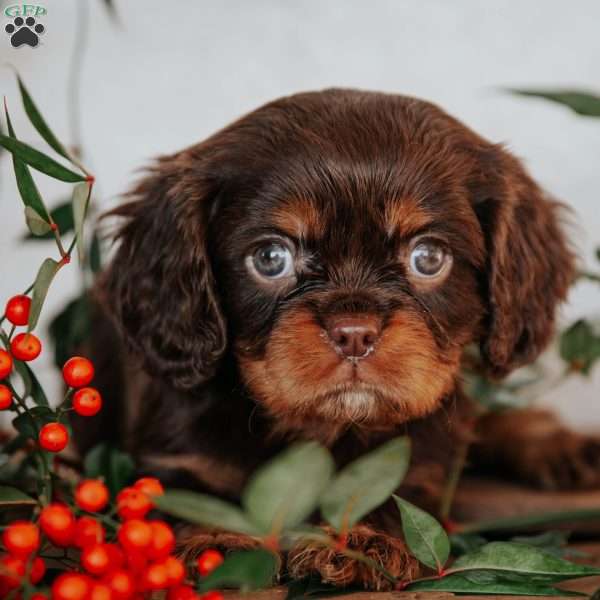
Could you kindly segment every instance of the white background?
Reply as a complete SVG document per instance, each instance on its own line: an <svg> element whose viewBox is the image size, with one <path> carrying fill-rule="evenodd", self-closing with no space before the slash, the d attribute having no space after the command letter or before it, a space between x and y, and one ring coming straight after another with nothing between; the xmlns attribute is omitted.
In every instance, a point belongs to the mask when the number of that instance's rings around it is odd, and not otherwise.
<svg viewBox="0 0 600 600"><path fill-rule="evenodd" d="M78 15L87 6L89 19L81 91L81 120L87 160L98 178L102 208L113 205L131 182L135 171L152 157L194 143L241 114L275 97L297 91L334 86L348 86L417 95L439 104L493 141L505 141L525 162L544 187L573 206L579 226L574 236L584 259L592 263L594 244L600 245L600 120L580 118L558 105L515 97L501 91L508 86L576 87L600 90L600 2L591 0L568 3L557 0L453 0L327 0L117 1L119 25L110 20L100 0L49 0L43 22L47 29L40 47L13 49L4 31L5 17L0 30L0 62L15 64L60 139L72 143L67 86ZM56 249L51 245L21 243L22 211L7 155L0 163L0 303L29 285L41 260ZM572 423L584 428L600 428L599 373L590 381L575 381L544 396L543 402L557 406ZM0 68L0 92L6 95L19 138L43 147L25 120L11 71ZM600 290L588 283L576 287L561 317L566 321L597 311ZM49 294L44 322L77 290L77 264L63 270ZM39 187L50 205L65 197L69 187L38 176ZM58 381L46 359L39 358L38 367L58 395Z"/></svg>

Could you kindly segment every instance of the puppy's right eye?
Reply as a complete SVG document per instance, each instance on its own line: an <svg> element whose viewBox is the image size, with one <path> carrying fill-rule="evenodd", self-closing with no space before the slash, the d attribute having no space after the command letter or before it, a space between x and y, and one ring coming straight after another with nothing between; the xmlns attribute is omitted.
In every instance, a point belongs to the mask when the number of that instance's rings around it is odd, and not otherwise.
<svg viewBox="0 0 600 600"><path fill-rule="evenodd" d="M260 276L267 279L278 279L290 277L294 274L294 263L292 254L289 248L280 243L275 242L271 242L258 248L251 257L251 265L254 271Z"/></svg>

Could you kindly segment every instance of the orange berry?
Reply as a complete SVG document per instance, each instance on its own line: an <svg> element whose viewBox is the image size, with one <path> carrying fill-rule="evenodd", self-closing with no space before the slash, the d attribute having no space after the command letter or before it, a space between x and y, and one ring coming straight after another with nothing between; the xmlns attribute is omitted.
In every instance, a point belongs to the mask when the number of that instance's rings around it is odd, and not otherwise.
<svg viewBox="0 0 600 600"><path fill-rule="evenodd" d="M31 303L31 299L25 295L17 295L8 300L5 310L5 316L14 326L23 326L28 324Z"/></svg>
<svg viewBox="0 0 600 600"><path fill-rule="evenodd" d="M201 576L205 576L212 572L220 565L221 565L224 559L222 554L218 551L213 549L207 549L198 556L196 563L197 569Z"/></svg>
<svg viewBox="0 0 600 600"><path fill-rule="evenodd" d="M102 406L102 399L100 393L95 388L89 387L78 389L74 394L72 403L74 411L78 414L82 416L88 417L96 415L100 410Z"/></svg>
<svg viewBox="0 0 600 600"><path fill-rule="evenodd" d="M0 558L0 591L3 589L11 590L20 586L25 575L26 571L26 564L24 560L18 557L8 555Z"/></svg>
<svg viewBox="0 0 600 600"><path fill-rule="evenodd" d="M137 490L142 492L150 497L155 496L159 496L164 494L164 489L162 485L158 479L151 477L145 477L139 479L135 482L133 487Z"/></svg>
<svg viewBox="0 0 600 600"><path fill-rule="evenodd" d="M200 597L191 586L185 585L180 585L182 586L177 586L170 589L167 595L167 600L199 600Z"/></svg>
<svg viewBox="0 0 600 600"><path fill-rule="evenodd" d="M0 384L0 410L4 410L10 408L12 404L12 394L11 390L7 386Z"/></svg>
<svg viewBox="0 0 600 600"><path fill-rule="evenodd" d="M15 359L23 361L31 361L38 357L42 349L41 341L32 333L20 333L13 338L11 342L11 353Z"/></svg>
<svg viewBox="0 0 600 600"><path fill-rule="evenodd" d="M102 481L90 479L81 482L77 487L75 493L75 502L78 507L89 512L98 512L104 509L108 503L109 499L109 492L107 487Z"/></svg>
<svg viewBox="0 0 600 600"><path fill-rule="evenodd" d="M111 590L113 600L127 600L132 597L135 592L135 584L131 575L127 572L123 570L116 570L111 572L104 577L103 581Z"/></svg>
<svg viewBox="0 0 600 600"><path fill-rule="evenodd" d="M43 508L40 514L39 524L42 531L50 540L55 546L65 547L70 545L73 539L75 532L75 520L71 511L67 506L56 503L52 503Z"/></svg>
<svg viewBox="0 0 600 600"><path fill-rule="evenodd" d="M13 366L13 361L11 356L6 350L0 349L0 380L5 378L9 376L12 370Z"/></svg>
<svg viewBox="0 0 600 600"><path fill-rule="evenodd" d="M147 522L137 519L133 519L125 522L119 528L117 536L122 547L127 550L134 551L145 550L150 544L152 536L152 529Z"/></svg>
<svg viewBox="0 0 600 600"><path fill-rule="evenodd" d="M157 590L166 589L168 586L168 573L166 567L160 563L150 564L142 573L141 578L142 590Z"/></svg>
<svg viewBox="0 0 600 600"><path fill-rule="evenodd" d="M8 552L14 556L22 558L26 558L31 554L37 551L40 545L40 533L38 528L35 524L25 521L16 521L9 525L4 531L2 537L3 544Z"/></svg>
<svg viewBox="0 0 600 600"><path fill-rule="evenodd" d="M35 557L31 565L29 573L29 579L31 583L35 585L41 581L45 574L46 570L46 566L44 560L40 557Z"/></svg>
<svg viewBox="0 0 600 600"><path fill-rule="evenodd" d="M168 586L171 587L180 585L185 578L185 566L181 560L173 556L169 556L162 561L167 571L168 579Z"/></svg>
<svg viewBox="0 0 600 600"><path fill-rule="evenodd" d="M122 519L143 519L153 506L149 497L144 493L132 487L127 487L120 491L116 498L117 506L117 512Z"/></svg>
<svg viewBox="0 0 600 600"><path fill-rule="evenodd" d="M113 596L111 588L107 584L98 582L93 582L91 590L89 600L112 600Z"/></svg>
<svg viewBox="0 0 600 600"><path fill-rule="evenodd" d="M127 571L137 574L141 573L146 567L148 563L148 559L145 554L145 551L135 550L130 549L125 552Z"/></svg>
<svg viewBox="0 0 600 600"><path fill-rule="evenodd" d="M91 583L87 576L73 572L67 572L58 576L52 584L51 593L52 600L87 600L91 589Z"/></svg>
<svg viewBox="0 0 600 600"><path fill-rule="evenodd" d="M111 567L110 560L110 552L106 549L104 544L96 544L98 545L85 547L81 555L80 561L83 568L90 574L98 576L107 573Z"/></svg>
<svg viewBox="0 0 600 600"><path fill-rule="evenodd" d="M88 516L82 516L77 520L75 530L74 545L80 548L84 548L88 546L102 543L104 541L105 533L104 529L101 523L92 517Z"/></svg>
<svg viewBox="0 0 600 600"><path fill-rule="evenodd" d="M173 550L175 546L175 536L171 527L163 521L150 521L149 523L152 530L152 539L150 545L147 550L147 556L153 560L159 560L167 557Z"/></svg>
<svg viewBox="0 0 600 600"><path fill-rule="evenodd" d="M94 368L92 363L87 358L75 356L69 359L63 366L63 377L68 386L76 388L87 386L92 380L94 376Z"/></svg>
<svg viewBox="0 0 600 600"><path fill-rule="evenodd" d="M42 449L52 452L60 452L66 447L69 437L67 429L65 426L59 423L48 423L41 428L38 439L40 445Z"/></svg>

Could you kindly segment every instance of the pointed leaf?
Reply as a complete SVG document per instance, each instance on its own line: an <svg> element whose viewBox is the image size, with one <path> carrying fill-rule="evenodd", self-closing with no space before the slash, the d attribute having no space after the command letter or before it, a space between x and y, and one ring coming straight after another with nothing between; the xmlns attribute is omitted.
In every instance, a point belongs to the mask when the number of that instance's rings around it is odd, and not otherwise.
<svg viewBox="0 0 600 600"><path fill-rule="evenodd" d="M44 235L52 231L51 225L45 220L30 206L25 206L24 213L25 211L25 217L28 228L33 235L38 236Z"/></svg>
<svg viewBox="0 0 600 600"><path fill-rule="evenodd" d="M526 596L554 596L561 597L582 595L554 588L545 583L532 581L512 580L496 573L490 574L486 572L481 572L481 577L471 577L466 574L460 573L446 576L440 579L435 579L412 583L407 586L406 591L438 591L462 593L494 595L494 594Z"/></svg>
<svg viewBox="0 0 600 600"><path fill-rule="evenodd" d="M89 249L89 266L93 274L94 273L98 273L102 268L102 251L100 239L97 233L94 233Z"/></svg>
<svg viewBox="0 0 600 600"><path fill-rule="evenodd" d="M386 501L398 488L406 473L410 457L410 440L406 437L400 437L389 441L378 448L347 466L338 474L322 496L321 503L321 513L329 524L339 531L345 528L350 528L364 516Z"/></svg>
<svg viewBox="0 0 600 600"><path fill-rule="evenodd" d="M36 406L29 409L29 411L21 414L13 419L12 424L15 429L20 433L25 436L32 439L37 439L38 433L41 426L45 424L56 420L56 416L50 408L45 406Z"/></svg>
<svg viewBox="0 0 600 600"><path fill-rule="evenodd" d="M17 75L18 83L24 108L32 124L45 141L58 153L64 157L70 160L70 157L64 146L63 146L53 133L42 116L34 102L20 77Z"/></svg>
<svg viewBox="0 0 600 600"><path fill-rule="evenodd" d="M39 171L59 180L71 183L75 183L87 180L85 176L74 172L60 164L50 157L28 145L13 138L0 134L0 145L30 166Z"/></svg>
<svg viewBox="0 0 600 600"><path fill-rule="evenodd" d="M57 225L60 234L68 233L74 229L72 203L72 198L70 198L65 202L59 204L50 210L51 221ZM27 240L39 240L41 241L54 239L54 234L50 231L49 233L38 237L29 234L24 238Z"/></svg>
<svg viewBox="0 0 600 600"><path fill-rule="evenodd" d="M40 313L50 285L53 279L60 267L59 263L52 259L46 258L42 264L39 270L34 283L29 317L28 330L33 331L37 325Z"/></svg>
<svg viewBox="0 0 600 600"><path fill-rule="evenodd" d="M49 325L49 331L54 347L54 355L55 365L60 369L68 359L76 353L78 348L90 333L91 321L91 306L88 296L85 292L82 295L69 302L52 320Z"/></svg>
<svg viewBox="0 0 600 600"><path fill-rule="evenodd" d="M88 183L81 183L74 186L72 201L73 219L79 260L81 265L85 261L84 224L88 207L90 188Z"/></svg>
<svg viewBox="0 0 600 600"><path fill-rule="evenodd" d="M535 97L558 103L568 107L576 113L585 116L600 117L600 97L594 94L582 91L574 90L557 90L511 89L510 92L517 95Z"/></svg>
<svg viewBox="0 0 600 600"><path fill-rule="evenodd" d="M44 219L50 221L48 212L27 165L20 158L13 154L13 167L20 196L25 206L29 206L33 209ZM6 105L5 106L5 112L8 128L9 137L17 141L16 135ZM1 132L0 137L6 137Z"/></svg>
<svg viewBox="0 0 600 600"><path fill-rule="evenodd" d="M18 489L13 487L5 486L0 486L0 507L5 508L14 506L35 505L36 501L32 498Z"/></svg>
<svg viewBox="0 0 600 600"><path fill-rule="evenodd" d="M317 508L319 498L331 478L334 468L333 460L327 450L313 442L294 445L276 457L253 475L242 495L242 504L250 516L266 534L274 528L280 530L300 524Z"/></svg>
<svg viewBox="0 0 600 600"><path fill-rule="evenodd" d="M460 556L448 571L450 573L479 570L510 572L512 577L519 575L530 580L534 578L539 581L557 582L573 578L600 575L600 568L576 564L554 556L537 548L518 543L506 542L492 542L474 552Z"/></svg>
<svg viewBox="0 0 600 600"><path fill-rule="evenodd" d="M260 535L260 531L237 506L214 497L185 490L167 490L163 496L154 498L155 504L162 511L195 524L222 529L228 531L250 535Z"/></svg>
<svg viewBox="0 0 600 600"><path fill-rule="evenodd" d="M113 498L114 496L133 479L135 470L134 462L130 456L109 443L104 442L97 445L87 452L84 461L84 470L86 477L93 478L103 478Z"/></svg>
<svg viewBox="0 0 600 600"><path fill-rule="evenodd" d="M440 572L448 559L450 551L450 544L448 536L440 524L429 514L408 502L394 495L394 499L401 513L402 525L405 541L416 558L425 565Z"/></svg>
<svg viewBox="0 0 600 600"><path fill-rule="evenodd" d="M37 378L27 363L21 361L15 360L14 363L16 371L22 379L24 386L23 398L31 397L37 405L44 406L48 406L48 401L45 393Z"/></svg>
<svg viewBox="0 0 600 600"><path fill-rule="evenodd" d="M248 551L236 552L229 555L223 563L198 583L198 591L203 593L213 589L219 589L233 587L238 588L243 592L270 587L278 570L278 559L272 552L262 549Z"/></svg>

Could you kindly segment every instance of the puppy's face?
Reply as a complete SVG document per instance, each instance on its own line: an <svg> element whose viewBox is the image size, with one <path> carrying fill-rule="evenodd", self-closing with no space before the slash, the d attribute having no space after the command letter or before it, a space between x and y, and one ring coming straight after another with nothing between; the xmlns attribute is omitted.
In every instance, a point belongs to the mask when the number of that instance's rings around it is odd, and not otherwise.
<svg viewBox="0 0 600 600"><path fill-rule="evenodd" d="M479 342L491 373L500 375L537 355L551 335L555 304L563 298L572 275L572 260L557 222L554 208L511 155L483 140L430 104L407 98L349 91L331 91L290 97L258 109L200 145L163 160L134 192L138 199L117 212L129 219L121 231L122 246L106 278L119 321L149 366L181 388L194 389L216 373L222 356L233 356L248 392L284 429L307 429L325 423L338 430L353 425L382 430L433 412L455 388L462 349L470 342ZM136 281L137 297L130 287Z"/></svg>

